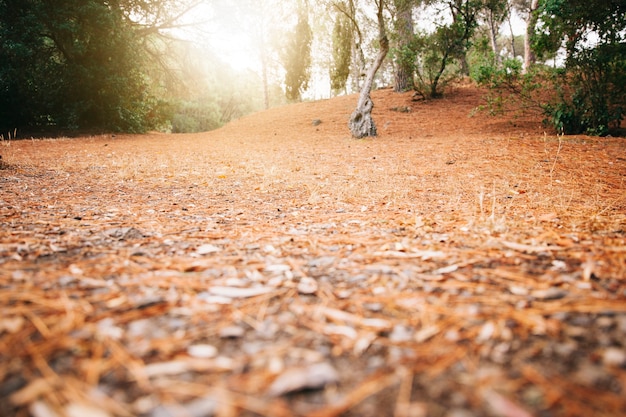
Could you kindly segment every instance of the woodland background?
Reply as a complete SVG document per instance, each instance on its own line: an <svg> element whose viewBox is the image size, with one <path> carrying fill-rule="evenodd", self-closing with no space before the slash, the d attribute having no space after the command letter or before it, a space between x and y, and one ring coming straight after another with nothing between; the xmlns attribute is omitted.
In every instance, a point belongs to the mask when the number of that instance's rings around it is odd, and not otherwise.
<svg viewBox="0 0 626 417"><path fill-rule="evenodd" d="M28 0L0 0L0 129L4 138L27 137L38 132L145 132L153 129L166 132L194 132L210 130L250 112L294 101L325 98L359 91L368 66L380 47L375 13L379 5L390 42L390 52L376 76L374 87L394 86L395 91L415 90L417 98L436 98L444 94L448 83L464 76L493 89L484 109L494 112L506 111L508 98L544 114L547 123L559 132L605 135L621 124L624 106L626 69L626 6L623 0L341 0L243 1L205 0Z"/></svg>

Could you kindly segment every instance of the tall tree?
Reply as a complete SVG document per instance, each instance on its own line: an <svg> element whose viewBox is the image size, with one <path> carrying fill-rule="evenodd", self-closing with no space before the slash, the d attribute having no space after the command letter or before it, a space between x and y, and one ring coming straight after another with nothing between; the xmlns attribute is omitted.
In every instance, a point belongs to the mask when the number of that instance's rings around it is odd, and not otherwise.
<svg viewBox="0 0 626 417"><path fill-rule="evenodd" d="M395 12L395 33L394 62L395 66L394 77L394 91L399 92L403 92L414 88L413 75L414 70L415 52L413 47L414 37L413 13L414 0L394 0Z"/></svg>
<svg viewBox="0 0 626 417"><path fill-rule="evenodd" d="M365 73L366 60L363 49L363 45L365 41L364 35L361 29L358 13L358 0L343 0L339 1L332 1L333 8L344 15L351 23L352 34L351 38L352 42L351 49L351 78L354 89L360 90L361 80Z"/></svg>
<svg viewBox="0 0 626 417"><path fill-rule="evenodd" d="M471 38L477 25L477 21L478 13L482 4L481 0L445 0L451 12L453 22L449 27L454 35L450 39L451 53L459 60L462 74L469 75L469 67L467 61L467 52Z"/></svg>
<svg viewBox="0 0 626 417"><path fill-rule="evenodd" d="M371 91L375 75L386 57L389 50L389 42L384 17L384 0L375 0L377 15L379 49L374 61L373 61L368 70L362 87L360 93L356 108L351 115L349 123L349 127L354 138L362 138L368 136L376 136L377 132L375 124L371 114L374 104L371 98Z"/></svg>
<svg viewBox="0 0 626 417"><path fill-rule="evenodd" d="M285 93L288 100L293 101L300 101L302 92L307 89L310 76L311 56L312 31L309 24L308 5L306 1L300 1L298 7L297 15L298 13L297 23L293 32L293 36L288 39L284 49L282 58L284 67L286 71L285 80Z"/></svg>
<svg viewBox="0 0 626 417"><path fill-rule="evenodd" d="M339 11L335 11L336 16L334 24L332 37L333 53L333 61L330 74L331 82L331 89L336 92L345 91L350 71L354 33L353 27L353 23L345 13Z"/></svg>
<svg viewBox="0 0 626 417"><path fill-rule="evenodd" d="M283 81L283 75L281 71L281 59L279 51L283 43L278 39L283 32L275 30L283 27L284 23L287 19L287 14L285 10L291 4L274 0L240 0L236 2L228 0L221 0L222 8L221 13L226 14L230 13L229 17L236 22L241 31L246 32L251 39L251 49L256 52L260 67L260 74L262 82L262 90L264 105L266 109L278 102L282 102L284 92L279 93L275 86Z"/></svg>
<svg viewBox="0 0 626 417"><path fill-rule="evenodd" d="M565 133L578 133L585 132L598 135L604 135L608 133L611 126L620 126L626 111L626 3L622 0L544 0L539 5L537 15L542 29L535 36L535 43L538 53L554 51L562 46L566 52L565 71L560 73L565 75L557 86L561 91L560 102L549 109L558 128Z"/></svg>
<svg viewBox="0 0 626 417"><path fill-rule="evenodd" d="M499 63L500 59L500 51L498 45L497 38L499 30L504 21L507 19L509 10L508 5L508 0L484 0L483 6L480 12L487 26L491 48L495 58Z"/></svg>
<svg viewBox="0 0 626 417"><path fill-rule="evenodd" d="M537 17L537 10L539 6L539 0L510 0L512 8L518 11L525 21L526 27L524 35L524 56L523 71L527 72L531 66L535 63L536 57L532 47L532 38L534 35L536 29Z"/></svg>
<svg viewBox="0 0 626 417"><path fill-rule="evenodd" d="M431 33L422 33L416 36L415 45L417 56L415 87L418 94L426 98L434 98L442 96L441 87L456 77L460 74L467 74L469 70L466 57L477 23L477 17L482 3L476 0L433 0L428 5L444 5L445 9L438 9L435 18L435 30Z"/></svg>
<svg viewBox="0 0 626 417"><path fill-rule="evenodd" d="M24 128L70 129L81 128L93 128L110 130L143 131L157 124L158 101L151 93L145 76L146 52L141 40L156 35L162 29L173 25L169 12L177 14L186 8L161 8L165 2L155 0L138 2L132 0L111 2L102 0L0 0L0 59L4 63L0 68L0 125L3 129ZM151 5L163 13L151 21L138 12L141 6Z"/></svg>

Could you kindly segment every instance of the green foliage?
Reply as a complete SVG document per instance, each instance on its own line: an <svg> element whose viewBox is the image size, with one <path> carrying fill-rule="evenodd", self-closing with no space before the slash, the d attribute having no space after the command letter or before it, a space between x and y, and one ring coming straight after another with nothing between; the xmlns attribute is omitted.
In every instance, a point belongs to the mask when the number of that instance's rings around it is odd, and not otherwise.
<svg viewBox="0 0 626 417"><path fill-rule="evenodd" d="M595 45L604 45L617 44L626 40L626 3L622 0L543 0L537 11L539 25L534 38L534 49L538 54L557 50L563 45L567 52L568 59L579 59L579 55Z"/></svg>
<svg viewBox="0 0 626 417"><path fill-rule="evenodd" d="M626 3L622 0L547 0L542 2L538 11L539 29L534 39L535 49L539 54L553 52L560 47L564 47L567 55L564 75L556 79L556 87L559 92L558 100L545 106L545 113L556 129L566 134L583 132L594 135L607 135L612 126L619 127L626 108Z"/></svg>
<svg viewBox="0 0 626 417"><path fill-rule="evenodd" d="M394 0L393 4L395 15L393 30L391 34L392 47L390 52L394 65L394 92L402 92L414 89L414 78L416 55L414 40L414 27L412 10L416 3L416 0Z"/></svg>
<svg viewBox="0 0 626 417"><path fill-rule="evenodd" d="M470 78L480 84L483 84L486 80L490 78L490 74L497 69L498 63L489 45L489 39L485 36L477 36L474 40L471 48L468 53L468 57L470 68Z"/></svg>
<svg viewBox="0 0 626 417"><path fill-rule="evenodd" d="M159 94L167 101L162 119L166 121L159 124L155 127L162 131L180 133L191 133L212 130L218 128L232 120L263 108L262 83L260 76L251 70L235 70L225 62L213 49L186 42L177 42L170 45L171 51L166 57L169 59L168 64L180 71L177 77L169 79L163 77L169 73L159 73L157 68L150 72L150 77L166 87ZM283 97L283 91L281 87L274 97ZM175 84L173 89L168 83Z"/></svg>
<svg viewBox="0 0 626 417"><path fill-rule="evenodd" d="M160 102L150 95L147 82L141 69L143 63L137 38L119 8L97 0L63 0L52 3L41 0L0 0L0 59L4 63L0 69L0 107L7 110L0 113L0 126L4 129L18 127L66 129L98 129L137 132L145 131L160 121L162 112L159 108Z"/></svg>
<svg viewBox="0 0 626 417"><path fill-rule="evenodd" d="M216 102L209 99L209 100L188 101L177 103L175 107L175 112L171 118L171 129L173 133L189 133L213 130L219 127L223 124L221 111Z"/></svg>
<svg viewBox="0 0 626 417"><path fill-rule="evenodd" d="M418 34L415 38L415 70L416 78L414 84L416 92L425 98L436 98L442 95L441 91L447 81L453 80L456 76L450 65L452 58L446 49L446 45L442 41L445 30L441 27L433 34ZM404 56L410 58L411 51L405 49Z"/></svg>
<svg viewBox="0 0 626 417"><path fill-rule="evenodd" d="M353 32L352 23L344 13L338 12L334 25L332 37L333 53L333 63L330 71L331 87L333 91L338 92L344 90L350 73L351 53L354 33Z"/></svg>
<svg viewBox="0 0 626 417"><path fill-rule="evenodd" d="M480 85L499 92L508 91L515 91L522 80L522 63L514 58L505 59L500 61L495 56L489 44L488 38L484 37L479 37L474 41L470 54L470 78Z"/></svg>
<svg viewBox="0 0 626 417"><path fill-rule="evenodd" d="M603 45L579 55L575 61L571 61L562 75L557 80L556 87L559 91L558 100L545 106L545 112L556 129L565 134L586 133L592 135L603 136L607 135L612 127L619 127L626 110L626 43L615 45Z"/></svg>
<svg viewBox="0 0 626 417"><path fill-rule="evenodd" d="M289 37L282 58L286 70L285 83L285 94L288 100L292 101L296 101L300 100L302 92L308 88L308 83L310 78L311 56L312 31L308 19L308 14L304 5L300 5L298 12L298 20L292 37Z"/></svg>
<svg viewBox="0 0 626 417"><path fill-rule="evenodd" d="M488 94L484 97L486 101L486 106L481 106L478 110L486 110L493 115L501 114L511 111L524 113L528 111L544 113L546 105L544 101L545 91L553 91L558 70L542 66L536 66L526 72L522 72L522 64L519 60L511 58L498 62L492 53L476 54L474 65L472 65L471 78L480 85L488 88Z"/></svg>
<svg viewBox="0 0 626 417"><path fill-rule="evenodd" d="M415 35L414 40L404 48L394 51L397 58L401 60L413 60L415 67L415 88L416 92L426 98L435 98L441 96L446 85L458 77L463 69L467 52L472 44L471 40L477 26L477 14L482 6L481 1L467 0L457 0L446 3L452 12L453 19L451 23L439 24L433 33L422 33Z"/></svg>
<svg viewBox="0 0 626 417"><path fill-rule="evenodd" d="M397 66L406 69L413 74L417 67L418 58L422 59L427 49L426 45L428 36L426 35L414 35L412 41L405 44L391 49L390 54Z"/></svg>
<svg viewBox="0 0 626 417"><path fill-rule="evenodd" d="M540 110L545 117L544 122L563 134L576 134L583 133L602 136L608 134L612 127L619 127L625 113L626 105L626 6L622 1L577 0L547 0L541 3L538 12L539 28L534 38L534 50L542 57L553 55L561 47L565 48L566 58L564 67L554 68L536 65L523 74L517 62L506 61L500 68L495 62L483 61L473 70L472 78L491 89L487 99L489 110L495 113L514 107L524 110L531 108Z"/></svg>

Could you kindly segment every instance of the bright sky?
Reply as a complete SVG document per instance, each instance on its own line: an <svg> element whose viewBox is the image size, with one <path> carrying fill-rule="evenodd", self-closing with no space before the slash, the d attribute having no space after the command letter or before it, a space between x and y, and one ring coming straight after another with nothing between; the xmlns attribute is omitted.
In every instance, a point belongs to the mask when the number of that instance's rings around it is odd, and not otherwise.
<svg viewBox="0 0 626 417"><path fill-rule="evenodd" d="M240 18L238 22L236 14L242 9L235 6L230 2L224 2L216 8L206 4L199 6L192 13L194 19L207 21L202 31L206 34L209 44L230 64L237 70L251 69L255 70L259 69L259 62L258 51L253 47L254 41L252 33L243 26ZM514 13L512 20L512 24L515 35L520 35L524 33L525 25L521 17ZM419 27L427 27L432 20L432 16L427 13L421 16L415 15L416 22ZM505 35L509 34L508 22L501 27L501 32Z"/></svg>
<svg viewBox="0 0 626 417"><path fill-rule="evenodd" d="M258 42L253 33L255 29L250 26L258 22L258 18L251 15L243 0L233 1L221 1L218 0L200 4L186 16L187 22L202 22L197 27L185 30L183 36L188 39L196 41L199 45L205 45L219 56L236 71L251 70L259 74L261 69L259 51L255 46ZM311 89L308 93L316 98L326 97L330 94L327 77L327 69L314 69L314 79L310 84ZM432 25L433 15L423 11L414 15L416 22L416 27L427 27ZM519 16L514 15L512 20L513 30L516 35L522 34L525 29L525 24ZM509 36L508 22L501 27L501 33L505 36ZM313 59L320 62L327 60ZM247 16L241 14L248 12Z"/></svg>
<svg viewBox="0 0 626 417"><path fill-rule="evenodd" d="M254 40L251 35L236 18L238 8L234 2L220 2L213 4L202 3L185 16L185 23L198 23L197 25L182 31L182 37L196 42L201 46L205 44L225 61L231 65L235 70L259 69L258 54L253 48Z"/></svg>

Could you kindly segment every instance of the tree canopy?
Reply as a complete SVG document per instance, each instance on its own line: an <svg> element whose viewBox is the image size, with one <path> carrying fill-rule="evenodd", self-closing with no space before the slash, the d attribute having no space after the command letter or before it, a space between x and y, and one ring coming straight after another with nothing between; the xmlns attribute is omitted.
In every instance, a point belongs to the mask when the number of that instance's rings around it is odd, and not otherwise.
<svg viewBox="0 0 626 417"><path fill-rule="evenodd" d="M281 103L393 85L396 91L413 90L425 99L444 95L447 83L469 74L476 80L512 80L532 86L551 81L553 95L540 104L549 120L562 133L586 132L602 135L623 119L626 76L626 6L623 0L295 0L284 2L269 0L231 2L219 0L0 0L0 133L15 130L91 130L140 132L155 128L172 131L192 131L214 128L248 111ZM249 39L248 69L233 70L224 59L245 34ZM226 21L234 29L217 50L205 40L223 30ZM516 15L525 27L514 33L513 19ZM180 34L192 26L198 32L192 37ZM524 58L516 55L523 48L514 46L524 38ZM546 66L560 53L565 59ZM389 45L390 57L380 53ZM368 68L378 68L369 78ZM203 13L187 13L201 7Z"/></svg>
<svg viewBox="0 0 626 417"><path fill-rule="evenodd" d="M300 3L298 7L297 16L297 22L293 31L293 35L289 38L283 50L283 60L286 71L285 82L285 93L288 100L293 101L297 101L301 99L302 92L308 88L308 84L310 77L312 32L309 22L308 13L308 6L304 3Z"/></svg>
<svg viewBox="0 0 626 417"><path fill-rule="evenodd" d="M565 66L559 74L556 85L560 94L557 101L549 104L546 108L556 127L564 133L587 133L601 135L607 134L611 126L619 126L626 112L626 3L622 0L545 0L540 3L538 10L538 23L535 38L535 48L538 53L553 53L560 48L564 48L566 55Z"/></svg>
<svg viewBox="0 0 626 417"><path fill-rule="evenodd" d="M61 1L29 0L0 0L0 60L4 63L0 68L0 109L0 125L5 129L26 125L33 127L67 129L82 127L98 127L111 130L142 131L158 121L156 102L151 99L147 84L140 67L144 61L137 34L129 27L122 9L98 0L65 0Z"/></svg>

